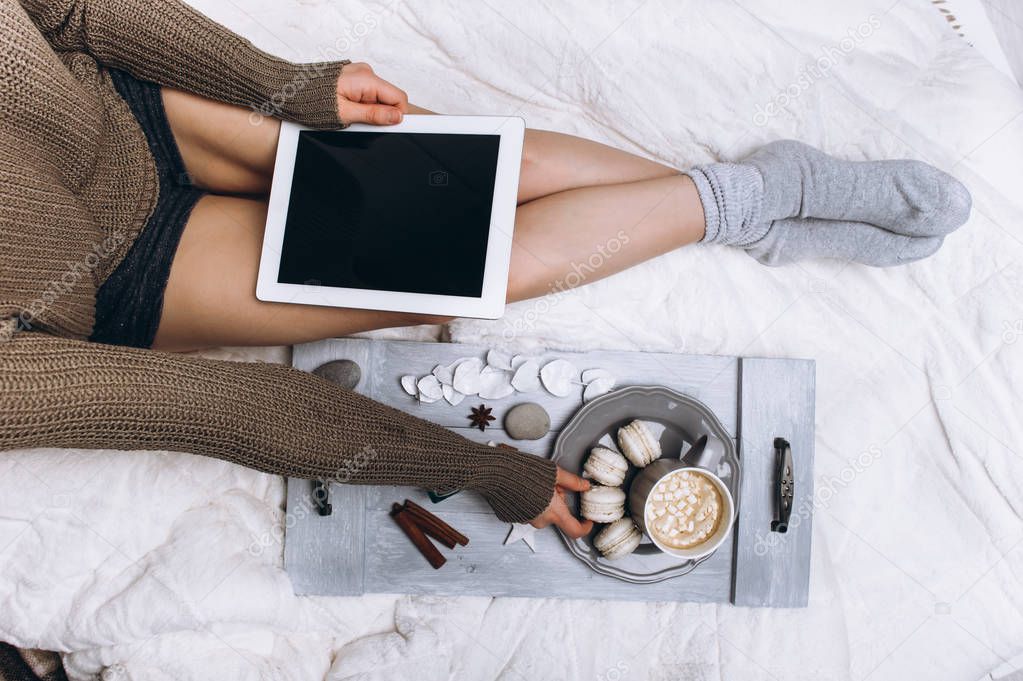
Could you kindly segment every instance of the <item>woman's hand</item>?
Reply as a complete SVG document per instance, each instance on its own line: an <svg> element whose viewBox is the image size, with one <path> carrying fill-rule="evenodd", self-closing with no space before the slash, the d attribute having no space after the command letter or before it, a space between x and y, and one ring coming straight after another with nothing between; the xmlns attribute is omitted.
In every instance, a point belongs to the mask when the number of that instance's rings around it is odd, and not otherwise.
<svg viewBox="0 0 1023 681"><path fill-rule="evenodd" d="M406 93L392 84L376 75L367 63L358 62L345 65L338 80L337 89L339 118L344 124L357 123L364 123L376 125L389 125L399 123L408 111L408 98Z"/></svg>
<svg viewBox="0 0 1023 681"><path fill-rule="evenodd" d="M558 467L555 488L551 501L547 508L542 514L531 521L533 527L541 528L553 524L560 528L569 537L576 538L584 536L592 530L593 522L589 520L581 522L569 510L564 497L564 491L568 490L580 492L588 490L590 486L590 482Z"/></svg>

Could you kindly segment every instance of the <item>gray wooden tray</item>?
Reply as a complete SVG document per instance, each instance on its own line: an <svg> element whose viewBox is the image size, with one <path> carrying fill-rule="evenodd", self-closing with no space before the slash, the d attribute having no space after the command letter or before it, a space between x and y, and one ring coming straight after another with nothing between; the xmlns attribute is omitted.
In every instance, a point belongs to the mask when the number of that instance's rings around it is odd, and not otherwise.
<svg viewBox="0 0 1023 681"><path fill-rule="evenodd" d="M595 573L568 552L552 528L536 533L537 554L522 543L502 545L510 526L497 520L481 496L465 491L434 505L424 491L406 487L331 485L332 514L322 517L313 510L311 482L298 479L288 480L285 566L297 594L348 595L391 593L613 599L652 601L716 601L748 606L805 607L808 597L813 486L815 366L813 360L748 358L611 351L578 353L530 351L546 360L564 356L579 368L604 368L614 373L620 385L662 385L697 398L711 408L736 440L743 465L742 502L732 541L687 575L651 584L633 584ZM582 403L581 394L560 398L544 393L515 395L490 403L498 420L484 433L468 427L467 412L481 400L468 398L455 408L443 401L420 405L403 391L398 380L403 374L426 375L437 364L447 364L460 357L485 356L487 347L442 343L334 339L295 347L293 365L308 372L333 359L352 359L362 367L363 378L356 390L377 400L442 425L479 442L506 442L522 450L548 457L558 432ZM470 537L469 547L443 550L449 563L433 571L388 515L391 503L406 498L419 502ZM774 509L774 437L784 437L791 443L794 461L795 496L788 534L771 533ZM542 440L526 442L507 439L500 424L508 408L527 400L541 403L551 415L552 431Z"/></svg>

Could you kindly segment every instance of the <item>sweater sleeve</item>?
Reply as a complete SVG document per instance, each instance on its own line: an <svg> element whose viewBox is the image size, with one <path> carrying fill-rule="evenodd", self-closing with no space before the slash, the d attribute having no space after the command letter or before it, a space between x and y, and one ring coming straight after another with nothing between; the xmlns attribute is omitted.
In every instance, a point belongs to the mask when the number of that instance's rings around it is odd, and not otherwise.
<svg viewBox="0 0 1023 681"><path fill-rule="evenodd" d="M337 81L346 60L297 64L275 57L254 47L251 43L178 0L19 0L55 51L88 51L100 64L128 71L138 78L251 109L263 115L283 118L316 127L340 127L337 106Z"/></svg>
<svg viewBox="0 0 1023 681"><path fill-rule="evenodd" d="M229 362L69 340L35 332L20 332L0 342L0 450L37 447L177 451L220 458L274 474L357 484L402 484L440 490L468 489L482 493L502 521L526 522L544 511L555 489L556 466L545 458L472 442L444 428L389 407L301 371L270 364Z"/></svg>

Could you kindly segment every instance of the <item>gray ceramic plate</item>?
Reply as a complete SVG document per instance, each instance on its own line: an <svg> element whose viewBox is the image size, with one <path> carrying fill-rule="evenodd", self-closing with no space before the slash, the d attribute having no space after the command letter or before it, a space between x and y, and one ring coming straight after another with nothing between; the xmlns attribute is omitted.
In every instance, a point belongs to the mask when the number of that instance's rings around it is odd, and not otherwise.
<svg viewBox="0 0 1023 681"><path fill-rule="evenodd" d="M618 450L615 436L619 428L635 419L646 422L660 442L663 458L679 458L702 434L713 435L722 442L724 450L715 471L728 486L738 510L741 475L741 470L734 441L711 410L699 400L661 386L629 386L600 397L584 405L561 431L554 447L553 460L568 471L582 474L582 465L592 447L599 444ZM604 559L593 546L592 539L603 525L598 525L589 536L574 540L559 532L570 552L596 572L634 583L651 583L686 574L710 556L695 560L682 559L665 554L655 547L646 536L633 554L614 561ZM578 508L578 494L567 493L570 508ZM623 487L627 493L636 469L631 468Z"/></svg>

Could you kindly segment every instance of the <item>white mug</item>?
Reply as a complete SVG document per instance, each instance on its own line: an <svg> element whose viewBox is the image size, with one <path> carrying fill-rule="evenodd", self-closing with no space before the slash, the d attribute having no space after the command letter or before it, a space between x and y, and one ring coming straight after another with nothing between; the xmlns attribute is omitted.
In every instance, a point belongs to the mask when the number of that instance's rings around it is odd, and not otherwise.
<svg viewBox="0 0 1023 681"><path fill-rule="evenodd" d="M735 505L729 488L718 476L705 468L688 465L685 460L673 459L658 459L646 466L632 482L629 492L630 515L641 531L645 532L656 547L666 554L688 559L697 559L708 555L720 547L729 536L735 519ZM652 492L661 480L678 471L690 471L705 476L717 489L722 499L721 518L714 532L704 542L686 549L669 547L659 542L654 533L648 530L645 523Z"/></svg>

